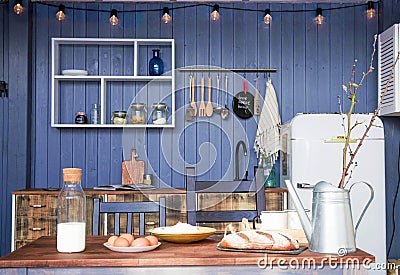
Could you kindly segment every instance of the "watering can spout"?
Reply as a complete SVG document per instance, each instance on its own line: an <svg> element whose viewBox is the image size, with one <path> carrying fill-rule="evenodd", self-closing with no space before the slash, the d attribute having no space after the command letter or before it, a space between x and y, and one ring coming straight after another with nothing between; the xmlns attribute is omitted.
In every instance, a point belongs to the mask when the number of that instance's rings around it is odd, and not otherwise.
<svg viewBox="0 0 400 275"><path fill-rule="evenodd" d="M312 228L311 222L293 186L290 180L285 180L286 185L289 193L294 205L297 212L304 231L306 236L309 243L311 242Z"/></svg>

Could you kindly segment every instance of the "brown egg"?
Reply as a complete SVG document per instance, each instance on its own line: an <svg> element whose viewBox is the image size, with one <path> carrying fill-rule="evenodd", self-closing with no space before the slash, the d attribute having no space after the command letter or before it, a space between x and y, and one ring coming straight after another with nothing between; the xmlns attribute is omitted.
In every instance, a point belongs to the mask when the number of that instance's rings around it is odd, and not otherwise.
<svg viewBox="0 0 400 275"><path fill-rule="evenodd" d="M110 236L108 240L108 245L113 246L114 246L114 244L115 240L119 237L115 236Z"/></svg>
<svg viewBox="0 0 400 275"><path fill-rule="evenodd" d="M158 239L157 237L153 235L149 235L149 236L144 237L149 241L151 246L157 245L158 243Z"/></svg>
<svg viewBox="0 0 400 275"><path fill-rule="evenodd" d="M121 234L120 237L127 239L129 243L129 245L131 245L134 239L134 236L132 234L124 233L126 234Z"/></svg>
<svg viewBox="0 0 400 275"><path fill-rule="evenodd" d="M119 238L116 238L114 242L114 246L119 247L128 247L129 245L129 241L126 239L121 237L117 237Z"/></svg>
<svg viewBox="0 0 400 275"><path fill-rule="evenodd" d="M150 244L149 240L143 237L139 237L141 238L137 238L132 242L131 246L149 246Z"/></svg>

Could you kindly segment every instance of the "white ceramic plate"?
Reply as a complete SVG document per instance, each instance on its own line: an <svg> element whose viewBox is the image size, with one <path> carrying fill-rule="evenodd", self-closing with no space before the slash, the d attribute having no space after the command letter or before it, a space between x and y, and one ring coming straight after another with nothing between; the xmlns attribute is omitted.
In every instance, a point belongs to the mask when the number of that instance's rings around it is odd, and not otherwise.
<svg viewBox="0 0 400 275"><path fill-rule="evenodd" d="M107 241L106 243L105 241L104 246L113 251L120 252L143 252L153 250L157 248L157 247L161 245L161 241L160 243L159 241L157 245L149 246L136 246L124 247L120 247L110 246Z"/></svg>
<svg viewBox="0 0 400 275"><path fill-rule="evenodd" d="M79 70L70 69L66 70L63 70L62 73L63 75L76 76L86 76L88 75L88 71L84 70Z"/></svg>

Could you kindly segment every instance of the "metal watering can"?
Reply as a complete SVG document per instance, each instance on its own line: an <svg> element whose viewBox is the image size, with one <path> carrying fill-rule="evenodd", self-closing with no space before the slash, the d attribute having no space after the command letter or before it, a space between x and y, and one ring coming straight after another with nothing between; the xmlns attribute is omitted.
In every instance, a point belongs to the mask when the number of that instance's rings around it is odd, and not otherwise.
<svg viewBox="0 0 400 275"><path fill-rule="evenodd" d="M309 249L314 252L330 254L337 254L342 256L356 251L356 245L355 238L358 227L366 211L373 199L374 195L373 188L368 183L362 182L353 183L348 190L337 187L327 182L323 181L318 182L314 187L313 191L312 210L312 219L310 220L290 180L285 180L286 185L297 212L309 244ZM354 229L353 224L350 200L350 192L352 187L358 183L364 183L370 190L370 197L363 210Z"/></svg>

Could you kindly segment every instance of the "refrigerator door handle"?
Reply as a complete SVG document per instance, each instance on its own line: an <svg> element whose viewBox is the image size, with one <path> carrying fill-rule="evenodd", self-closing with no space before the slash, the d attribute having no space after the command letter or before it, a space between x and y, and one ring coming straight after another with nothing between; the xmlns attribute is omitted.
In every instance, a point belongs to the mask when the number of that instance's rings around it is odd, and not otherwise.
<svg viewBox="0 0 400 275"><path fill-rule="evenodd" d="M315 186L308 183L297 183L297 188L304 189L313 189L314 187Z"/></svg>

